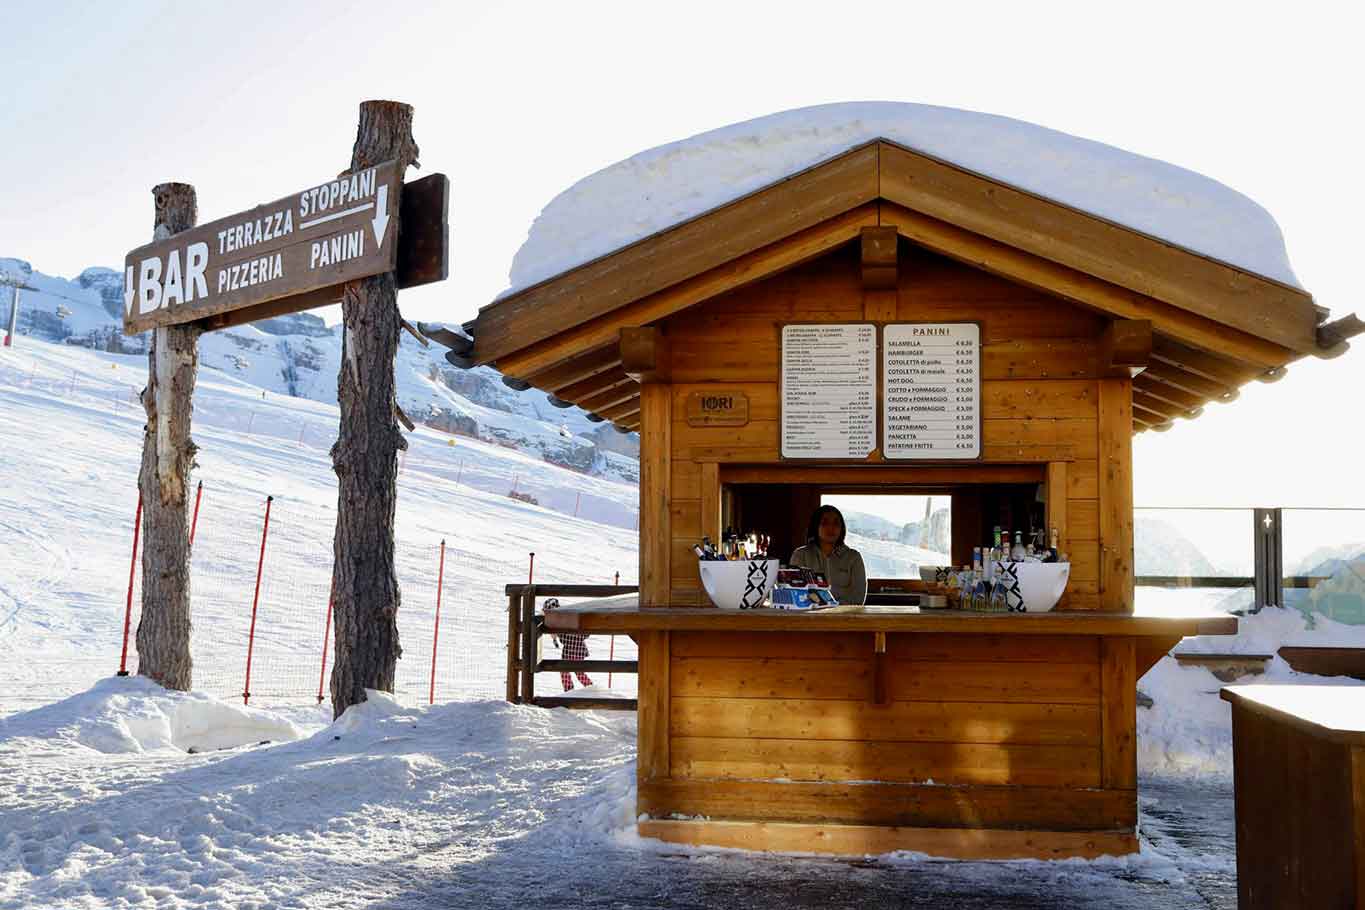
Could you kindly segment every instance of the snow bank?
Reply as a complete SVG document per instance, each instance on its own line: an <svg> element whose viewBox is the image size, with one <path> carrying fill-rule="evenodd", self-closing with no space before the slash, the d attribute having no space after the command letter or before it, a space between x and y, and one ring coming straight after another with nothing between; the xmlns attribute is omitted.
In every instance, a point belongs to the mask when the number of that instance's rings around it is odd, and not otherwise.
<svg viewBox="0 0 1365 910"><path fill-rule="evenodd" d="M1277 223L1263 208L1245 196L1205 176L1157 160L1011 118L943 107L895 102L851 102L791 110L727 126L640 153L584 178L551 200L532 225L527 239L514 258L503 297L680 223L879 137L1016 187L1093 214L1206 256L1298 288Z"/></svg>
<svg viewBox="0 0 1365 910"><path fill-rule="evenodd" d="M1153 699L1152 707L1138 709L1138 763L1141 773L1231 782L1233 766L1230 706L1218 696L1224 684L1204 667L1181 666L1173 657L1164 657L1140 680L1139 689ZM1240 619L1237 636L1207 636L1184 639L1177 651L1246 654L1273 654L1284 645L1365 647L1365 627L1344 625L1317 616L1311 623L1297 610L1270 608ZM1365 685L1349 677L1323 677L1295 672L1284 660L1276 656L1268 662L1264 675L1243 677L1238 684Z"/></svg>
<svg viewBox="0 0 1365 910"><path fill-rule="evenodd" d="M104 679L87 691L40 708L0 720L0 739L29 737L73 743L103 753L137 753L165 750L193 752L227 749L249 744L295 740L301 736L300 730L290 721L272 712L228 703L199 692L171 692L142 676Z"/></svg>

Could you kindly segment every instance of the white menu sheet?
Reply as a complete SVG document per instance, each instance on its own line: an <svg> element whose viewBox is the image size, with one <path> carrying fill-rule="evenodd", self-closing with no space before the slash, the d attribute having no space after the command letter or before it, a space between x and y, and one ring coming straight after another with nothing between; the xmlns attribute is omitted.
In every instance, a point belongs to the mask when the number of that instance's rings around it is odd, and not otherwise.
<svg viewBox="0 0 1365 910"><path fill-rule="evenodd" d="M887 324L883 330L883 455L889 459L975 459L981 456L980 390L980 326L966 323L931 323L927 324Z"/></svg>
<svg viewBox="0 0 1365 910"><path fill-rule="evenodd" d="M876 363L877 333L875 324L837 324L785 325L782 330L781 401L781 455L785 458L857 459L867 458L876 445Z"/></svg>

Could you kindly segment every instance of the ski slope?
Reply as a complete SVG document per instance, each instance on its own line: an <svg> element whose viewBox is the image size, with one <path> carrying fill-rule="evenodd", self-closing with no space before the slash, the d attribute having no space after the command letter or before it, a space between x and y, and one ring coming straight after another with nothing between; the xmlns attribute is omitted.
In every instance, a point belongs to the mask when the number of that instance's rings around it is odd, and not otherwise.
<svg viewBox="0 0 1365 910"><path fill-rule="evenodd" d="M0 715L80 691L117 670L128 581L143 419L135 394L146 383L145 357L103 353L22 338L19 347L0 351L0 548L6 568L0 574L0 650L11 670L0 694ZM402 601L398 620L405 653L399 667L399 696L410 702L429 693L440 542L446 540L442 619L436 673L439 698L495 695L502 690L506 600L502 586L527 579L529 552L536 552L536 580L634 582L636 574L636 487L549 464L520 451L418 428L401 460L396 538ZM240 695L266 496L273 496L257 621L252 687L256 703L306 704L319 683L337 489L328 454L339 420L336 406L269 393L216 370L201 369L195 397L194 436L199 448L193 480L204 485L193 558L196 686L218 696ZM539 507L508 498L514 488L539 500ZM621 639L615 653L633 652L628 639Z"/></svg>

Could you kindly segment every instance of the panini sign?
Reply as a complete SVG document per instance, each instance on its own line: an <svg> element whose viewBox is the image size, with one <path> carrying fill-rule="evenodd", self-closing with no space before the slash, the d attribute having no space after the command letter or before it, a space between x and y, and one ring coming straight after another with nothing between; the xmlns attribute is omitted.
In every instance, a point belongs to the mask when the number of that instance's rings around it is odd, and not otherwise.
<svg viewBox="0 0 1365 910"><path fill-rule="evenodd" d="M397 258L396 230L389 231L401 184L395 161L389 161L312 186L300 192L130 251L125 260L124 329L131 335L157 326L184 323L297 296L300 310L326 303L322 290L350 281L395 270Z"/></svg>

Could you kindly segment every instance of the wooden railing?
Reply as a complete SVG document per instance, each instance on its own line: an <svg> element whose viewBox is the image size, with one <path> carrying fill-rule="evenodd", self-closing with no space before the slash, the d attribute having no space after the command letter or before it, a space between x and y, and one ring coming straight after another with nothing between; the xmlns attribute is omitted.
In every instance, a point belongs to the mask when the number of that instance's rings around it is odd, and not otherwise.
<svg viewBox="0 0 1365 910"><path fill-rule="evenodd" d="M559 597L596 598L638 593L638 586L547 584L508 584L505 589L508 600L507 662L506 701L518 704L586 709L637 710L637 699L537 696L534 690L536 672L581 672L638 673L637 661L595 660L540 660L540 637L546 633L543 616L536 613L536 598Z"/></svg>

